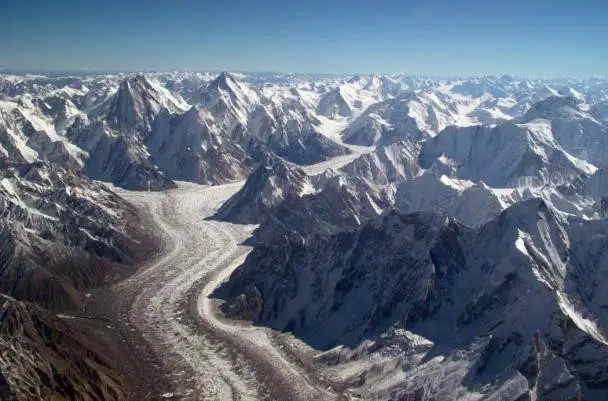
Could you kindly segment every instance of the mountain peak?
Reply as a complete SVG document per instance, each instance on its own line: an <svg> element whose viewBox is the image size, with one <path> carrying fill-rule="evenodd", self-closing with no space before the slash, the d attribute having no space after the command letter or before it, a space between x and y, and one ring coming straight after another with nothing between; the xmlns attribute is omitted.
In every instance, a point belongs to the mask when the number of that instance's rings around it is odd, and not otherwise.
<svg viewBox="0 0 608 401"><path fill-rule="evenodd" d="M140 91L153 90L153 85L151 82L151 78L148 78L144 73L139 73L132 76L125 77L120 83L119 87L118 92L125 91Z"/></svg>
<svg viewBox="0 0 608 401"><path fill-rule="evenodd" d="M224 80L228 79L235 80L235 78L233 74L227 71L222 71L218 76L219 79L223 79Z"/></svg>
<svg viewBox="0 0 608 401"><path fill-rule="evenodd" d="M287 184L301 181L302 179L306 177L306 173L298 167L292 165L273 155L267 155L257 169L252 172L252 177L266 180L271 178L269 177L276 177L285 184ZM273 185L277 186L276 183L272 182Z"/></svg>
<svg viewBox="0 0 608 401"><path fill-rule="evenodd" d="M519 220L527 221L531 223L537 221L540 217L542 215L550 212L550 208L544 199L540 198L532 198L532 199L521 201L506 209L504 213Z"/></svg>
<svg viewBox="0 0 608 401"><path fill-rule="evenodd" d="M243 188L227 201L219 210L216 217L236 223L259 223L271 213L288 195L293 194L299 195L314 189L310 180L304 171L297 167L289 164L274 155L267 155L255 170L248 177Z"/></svg>
<svg viewBox="0 0 608 401"><path fill-rule="evenodd" d="M131 79L131 80L136 81L145 81L148 79L146 74L144 73L136 73Z"/></svg>
<svg viewBox="0 0 608 401"><path fill-rule="evenodd" d="M580 103L585 102L585 96L580 92L569 86L562 86L558 91L559 95L566 97L570 97L574 98Z"/></svg>
<svg viewBox="0 0 608 401"><path fill-rule="evenodd" d="M215 88L219 88L223 90L235 90L239 85L238 81L231 73L223 71L214 80L209 83L208 88L210 89Z"/></svg>
<svg viewBox="0 0 608 401"><path fill-rule="evenodd" d="M574 116L580 112L579 106L580 102L579 100L572 96L566 96L552 95L543 100L536 103L526 113L523 118L524 121L529 121L540 118L549 119L556 118L566 118Z"/></svg>
<svg viewBox="0 0 608 401"><path fill-rule="evenodd" d="M567 226L565 218L542 198L534 198L518 202L503 211L495 220L488 223L486 227L498 227L498 232L503 233L510 230L516 231L518 230L526 233L536 240L541 238L546 230L553 232L561 231L563 227ZM539 239L537 242L542 243Z"/></svg>
<svg viewBox="0 0 608 401"><path fill-rule="evenodd" d="M200 91L200 94L196 96L199 102L208 109L215 118L219 125L225 127L227 131L231 132L236 123L246 125L249 113L255 104L259 103L259 98L256 92L248 88L247 85L241 83L231 74L227 72L223 72Z"/></svg>
<svg viewBox="0 0 608 401"><path fill-rule="evenodd" d="M316 109L318 114L323 115L330 118L334 118L339 116L346 117L352 115L354 107L350 98L339 85L322 96Z"/></svg>
<svg viewBox="0 0 608 401"><path fill-rule="evenodd" d="M110 98L108 103L101 113L115 129L131 131L136 130L144 131L149 130L154 117L164 108L173 113L186 111L187 105L181 98L174 95L167 89L163 87L160 83L142 74L138 74L122 80L116 93Z"/></svg>

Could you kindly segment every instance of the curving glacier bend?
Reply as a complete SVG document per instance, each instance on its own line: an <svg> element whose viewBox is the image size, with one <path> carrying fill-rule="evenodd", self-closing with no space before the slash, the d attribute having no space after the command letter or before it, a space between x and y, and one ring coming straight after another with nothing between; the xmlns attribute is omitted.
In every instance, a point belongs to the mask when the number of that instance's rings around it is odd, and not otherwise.
<svg viewBox="0 0 608 401"><path fill-rule="evenodd" d="M146 367L152 369L161 369L171 376L171 386L164 394L172 399L195 400L247 400L280 399L285 400L340 399L327 383L314 376L314 373L294 365L273 341L270 329L251 327L227 321L217 316L215 306L209 296L243 261L252 248L241 243L249 237L255 227L208 220L220 205L242 187L243 182L210 187L181 182L178 188L162 193L117 190L120 195L138 207L148 209L156 224L162 231L169 244L161 257L116 287L115 292L133 297L124 318L129 326L142 332L144 337L162 357L165 366Z"/></svg>
<svg viewBox="0 0 608 401"><path fill-rule="evenodd" d="M244 244L252 235L257 225L242 225L210 219L225 202L242 188L245 181L222 185L205 186L184 182L178 183L178 188L160 192L129 191L110 186L117 194L151 216L159 229L166 245L162 253L151 263L112 289L119 298L128 300L122 307L123 315L117 323L142 333L144 338L160 356L163 366L140 366L141 369L159 369L170 377L170 386L164 393L167 398L185 400L321 400L347 400L338 385L313 368L294 363L297 359L282 349L291 345L294 353L301 353L300 347L292 345L296 340L267 328L251 326L224 318L212 294L244 261L253 248ZM338 169L357 156L338 157L306 168L309 173Z"/></svg>

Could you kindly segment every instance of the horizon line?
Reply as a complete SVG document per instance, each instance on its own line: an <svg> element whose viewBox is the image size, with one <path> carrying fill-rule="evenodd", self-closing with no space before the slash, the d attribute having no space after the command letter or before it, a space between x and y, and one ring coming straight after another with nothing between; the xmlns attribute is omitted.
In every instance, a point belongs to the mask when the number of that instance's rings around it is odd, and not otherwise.
<svg viewBox="0 0 608 401"><path fill-rule="evenodd" d="M584 77L568 76L536 77L505 73L475 74L435 75L430 75L402 72L345 72L335 73L313 72L280 71L264 70L246 70L212 69L209 70L185 68L181 69L123 69L69 68L19 68L5 67L0 69L0 74L21 76L28 75L39 75L47 77L57 77L75 75L101 75L150 73L155 74L184 73L199 73L220 74L224 72L240 74L268 74L302 76L324 76L329 77L364 76L392 76L399 75L413 77L435 79L463 79L486 78L502 78L506 77L514 79L537 80L546 81L557 80L569 80L586 81L596 79L608 80L608 72L601 75L597 74Z"/></svg>

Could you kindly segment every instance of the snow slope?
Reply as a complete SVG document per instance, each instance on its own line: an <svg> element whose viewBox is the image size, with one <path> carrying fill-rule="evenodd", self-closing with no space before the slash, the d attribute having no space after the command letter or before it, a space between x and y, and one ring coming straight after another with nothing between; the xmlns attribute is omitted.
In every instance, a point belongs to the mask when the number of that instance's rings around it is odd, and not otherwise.
<svg viewBox="0 0 608 401"><path fill-rule="evenodd" d="M608 351L601 291L592 290L594 281L601 283L605 264L595 256L606 239L606 222L568 219L542 201L536 199L518 203L478 229L470 229L431 213L402 214L390 211L355 230L312 241L307 244L287 243L281 246L257 245L242 266L237 269L224 289L229 305L225 310L237 316L247 314L260 324L293 333L315 349L331 349L319 358L336 366L328 370L342 376L350 385L350 391L366 399L400 399L394 397L416 397L440 399L482 399L489 396L513 401L523 396L561 399L567 394L593 400L605 399L608 389L602 384L608 372L605 356ZM593 243L583 240L593 235Z"/></svg>

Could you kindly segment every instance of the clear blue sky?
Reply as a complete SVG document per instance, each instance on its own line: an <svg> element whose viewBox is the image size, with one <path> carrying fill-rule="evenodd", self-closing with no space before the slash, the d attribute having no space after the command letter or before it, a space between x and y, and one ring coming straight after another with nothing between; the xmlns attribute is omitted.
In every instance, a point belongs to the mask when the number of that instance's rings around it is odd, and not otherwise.
<svg viewBox="0 0 608 401"><path fill-rule="evenodd" d="M0 68L32 69L161 70L178 69L344 73L395 72L430 75L458 75L507 74L527 76L577 76L606 75L608 71L608 0L349 0L222 0L218 1L200 0L0 0Z"/></svg>

